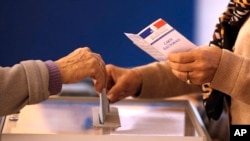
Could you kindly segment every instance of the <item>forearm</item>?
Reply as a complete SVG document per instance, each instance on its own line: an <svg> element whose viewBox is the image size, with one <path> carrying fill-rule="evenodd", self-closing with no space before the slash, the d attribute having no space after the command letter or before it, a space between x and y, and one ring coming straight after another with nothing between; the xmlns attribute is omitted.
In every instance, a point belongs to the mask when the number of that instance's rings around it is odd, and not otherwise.
<svg viewBox="0 0 250 141"><path fill-rule="evenodd" d="M47 99L50 95L51 94L48 88L49 86L49 72L47 66L41 61L24 61L19 64L17 64L12 67L10 67L0 68L0 78L1 76L0 83L0 115L4 115L9 114L16 112L22 108L26 105L31 104L35 104Z"/></svg>
<svg viewBox="0 0 250 141"><path fill-rule="evenodd" d="M223 50L223 51L220 63L213 80L212 80L211 84L212 88L216 89L229 95L233 98L237 99L244 102L248 104L250 104L250 94L249 96L250 90L250 64L250 60L246 58L229 51L225 50Z"/></svg>

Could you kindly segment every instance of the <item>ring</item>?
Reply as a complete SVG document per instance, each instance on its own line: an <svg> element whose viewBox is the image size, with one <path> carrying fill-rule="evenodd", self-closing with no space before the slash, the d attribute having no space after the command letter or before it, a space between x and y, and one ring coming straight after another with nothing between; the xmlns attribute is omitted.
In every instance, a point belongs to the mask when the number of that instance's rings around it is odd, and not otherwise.
<svg viewBox="0 0 250 141"><path fill-rule="evenodd" d="M187 79L186 83L190 85L192 84L190 79Z"/></svg>
<svg viewBox="0 0 250 141"><path fill-rule="evenodd" d="M189 73L188 71L187 73L187 78L186 83L190 85L192 84L191 80L189 78L188 72Z"/></svg>

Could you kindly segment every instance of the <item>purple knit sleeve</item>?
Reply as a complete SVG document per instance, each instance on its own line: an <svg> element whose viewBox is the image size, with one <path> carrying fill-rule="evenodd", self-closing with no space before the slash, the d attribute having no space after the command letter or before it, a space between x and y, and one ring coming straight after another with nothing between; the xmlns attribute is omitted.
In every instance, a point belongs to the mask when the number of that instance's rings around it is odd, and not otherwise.
<svg viewBox="0 0 250 141"><path fill-rule="evenodd" d="M53 95L57 94L61 91L62 87L62 83L60 71L56 64L52 61L50 60L48 60L44 62L46 65L48 69L49 73L49 85L48 89L49 89L51 95Z"/></svg>

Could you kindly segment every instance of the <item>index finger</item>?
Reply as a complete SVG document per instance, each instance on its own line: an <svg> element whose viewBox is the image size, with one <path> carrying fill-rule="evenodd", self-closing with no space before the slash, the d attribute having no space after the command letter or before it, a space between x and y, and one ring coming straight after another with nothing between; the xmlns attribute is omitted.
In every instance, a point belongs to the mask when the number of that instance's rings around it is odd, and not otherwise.
<svg viewBox="0 0 250 141"><path fill-rule="evenodd" d="M193 52L182 52L178 53L169 53L167 58L168 60L169 61L177 63L186 63L193 62L194 60Z"/></svg>

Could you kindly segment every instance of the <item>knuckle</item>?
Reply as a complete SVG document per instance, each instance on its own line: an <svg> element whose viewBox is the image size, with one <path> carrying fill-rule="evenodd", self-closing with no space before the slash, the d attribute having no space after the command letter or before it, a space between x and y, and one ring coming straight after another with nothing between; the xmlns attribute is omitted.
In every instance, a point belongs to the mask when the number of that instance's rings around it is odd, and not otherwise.
<svg viewBox="0 0 250 141"><path fill-rule="evenodd" d="M183 76L179 73L175 73L176 77L178 78L182 78ZM186 77L186 76L185 75L185 77Z"/></svg>
<svg viewBox="0 0 250 141"><path fill-rule="evenodd" d="M85 47L81 48L85 51L91 52L89 51L91 51L89 47Z"/></svg>
<svg viewBox="0 0 250 141"><path fill-rule="evenodd" d="M112 64L108 64L107 63L106 68L112 68L114 66Z"/></svg>

